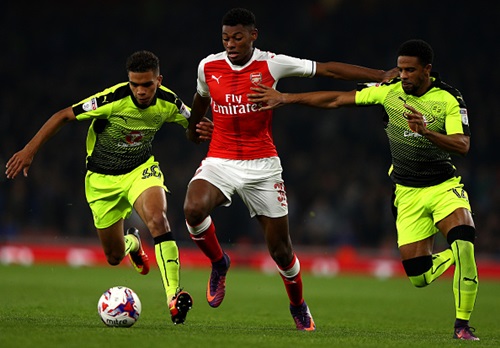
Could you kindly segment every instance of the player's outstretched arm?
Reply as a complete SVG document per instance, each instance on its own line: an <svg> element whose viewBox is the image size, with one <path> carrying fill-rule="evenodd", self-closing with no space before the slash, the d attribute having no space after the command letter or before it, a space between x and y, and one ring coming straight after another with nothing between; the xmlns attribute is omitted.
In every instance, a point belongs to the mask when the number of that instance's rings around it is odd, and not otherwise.
<svg viewBox="0 0 500 348"><path fill-rule="evenodd" d="M16 153L7 161L5 175L10 179L14 179L22 170L24 176L27 177L29 169L35 155L43 144L54 135L68 122L75 120L76 118L71 107L68 107L57 112L49 118L30 141L26 145L24 148Z"/></svg>
<svg viewBox="0 0 500 348"><path fill-rule="evenodd" d="M388 81L400 75L397 67L386 71L378 69L374 69L361 66L338 62L335 62L317 62L316 67L316 76L323 76L343 80L365 81L384 82Z"/></svg>
<svg viewBox="0 0 500 348"><path fill-rule="evenodd" d="M258 87L252 87L251 89L255 92L248 95L249 101L262 104L261 111L277 108L286 104L299 104L322 108L337 108L343 106L355 105L355 95L356 91L321 91L301 93L282 93L271 87L260 84Z"/></svg>
<svg viewBox="0 0 500 348"><path fill-rule="evenodd" d="M198 143L208 140L206 138L207 134L201 129L207 125L205 124L200 124L200 122L207 122L205 117L205 121L201 121L203 120L210 105L211 98L207 97L202 97L197 91L194 96L192 105L191 110L191 115L189 119L189 123L188 127L186 131L186 135L189 140ZM211 130L210 132L210 138L211 136Z"/></svg>

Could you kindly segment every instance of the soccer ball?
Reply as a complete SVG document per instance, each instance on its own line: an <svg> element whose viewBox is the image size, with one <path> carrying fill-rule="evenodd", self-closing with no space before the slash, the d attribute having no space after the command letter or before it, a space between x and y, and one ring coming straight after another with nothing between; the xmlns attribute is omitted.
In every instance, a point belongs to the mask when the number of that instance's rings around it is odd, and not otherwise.
<svg viewBox="0 0 500 348"><path fill-rule="evenodd" d="M105 325L112 327L130 327L137 321L140 315L142 308L140 300L136 293L130 288L122 286L116 286L105 291L100 298L98 302L98 312Z"/></svg>

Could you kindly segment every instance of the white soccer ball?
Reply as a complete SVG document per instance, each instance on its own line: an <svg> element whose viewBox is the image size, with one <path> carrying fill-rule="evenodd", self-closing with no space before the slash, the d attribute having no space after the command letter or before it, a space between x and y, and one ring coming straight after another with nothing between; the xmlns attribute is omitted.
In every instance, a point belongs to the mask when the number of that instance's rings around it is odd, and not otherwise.
<svg viewBox="0 0 500 348"><path fill-rule="evenodd" d="M98 302L98 312L105 325L112 327L130 327L137 321L140 315L142 308L140 300L137 294L130 288L122 286L116 286L105 291L100 298Z"/></svg>

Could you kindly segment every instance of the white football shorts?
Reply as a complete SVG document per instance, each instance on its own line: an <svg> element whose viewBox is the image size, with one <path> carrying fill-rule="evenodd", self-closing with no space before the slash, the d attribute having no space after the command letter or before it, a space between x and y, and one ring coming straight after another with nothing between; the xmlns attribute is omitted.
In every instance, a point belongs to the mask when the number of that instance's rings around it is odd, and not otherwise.
<svg viewBox="0 0 500 348"><path fill-rule="evenodd" d="M236 160L208 157L202 161L191 181L202 179L207 181L221 190L228 200L223 206L230 206L232 202L231 197L236 193L239 195L249 210L251 218L258 215L275 218L284 216L288 214L288 208L286 192L284 182L282 178L282 167L279 157L273 157L251 160Z"/></svg>

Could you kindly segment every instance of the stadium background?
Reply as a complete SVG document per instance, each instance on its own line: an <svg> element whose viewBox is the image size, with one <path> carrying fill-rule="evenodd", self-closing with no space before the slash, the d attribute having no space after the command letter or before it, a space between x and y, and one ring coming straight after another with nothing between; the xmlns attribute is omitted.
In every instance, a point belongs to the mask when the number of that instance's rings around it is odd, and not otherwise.
<svg viewBox="0 0 500 348"><path fill-rule="evenodd" d="M230 8L240 6L249 8L256 14L260 36L255 45L261 49L321 61L333 60L386 69L395 66L395 53L400 43L411 38L423 38L432 45L436 55L434 66L445 81L461 90L468 107L472 133L471 150L466 158L453 158L463 178L473 206L478 234L476 248L480 258L495 259L500 257L499 212L500 192L498 185L500 171L498 155L499 141L494 132L500 125L496 103L500 74L498 42L498 4L484 1L422 1L405 4L396 0L339 0L275 2L265 1L218 1L214 2L162 1L40 1L27 7L23 2L5 1L0 6L0 24L3 53L0 57L1 99L0 164L4 166L9 157L27 142L52 113L118 82L126 81L125 60L132 51L150 49L160 57L164 83L190 105L196 85L197 63L208 54L221 51L220 18ZM395 230L390 208L391 183L387 175L390 158L379 111L374 108L328 111L296 106L277 109L274 120L274 135L282 160L289 201L292 239L297 247L335 251L344 246L396 255ZM89 209L85 201L83 182L85 171L85 140L88 124L76 122L67 126L38 152L27 178L12 180L0 176L0 244L98 244ZM156 136L154 148L170 189L168 217L180 246L193 247L185 228L182 209L186 185L206 151L206 144L197 146L186 141L181 127L166 125ZM240 199L236 197L230 209L219 208L213 214L221 242L231 246L262 248L263 238L256 222L250 219ZM355 83L320 79L288 78L277 85L282 91L302 91L324 89L354 89ZM142 225L134 215L125 225Z"/></svg>

